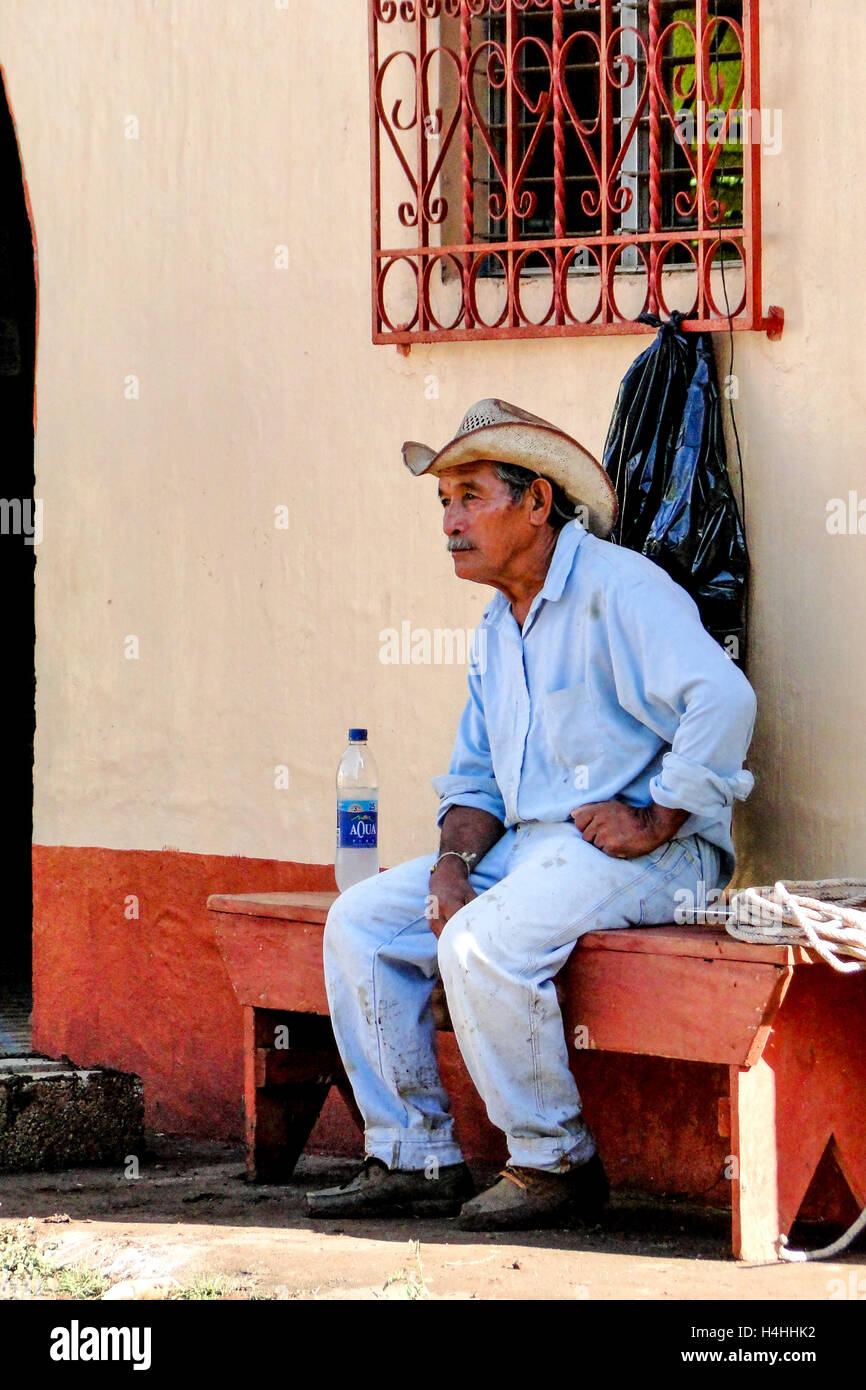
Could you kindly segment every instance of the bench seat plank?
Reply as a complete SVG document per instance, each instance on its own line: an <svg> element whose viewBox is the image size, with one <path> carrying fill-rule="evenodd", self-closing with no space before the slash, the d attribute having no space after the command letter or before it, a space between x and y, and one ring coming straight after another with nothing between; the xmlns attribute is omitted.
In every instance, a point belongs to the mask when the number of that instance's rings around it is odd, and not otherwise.
<svg viewBox="0 0 866 1390"><path fill-rule="evenodd" d="M322 926L303 922L277 922L255 917L231 917L217 918L216 938L239 1002L256 1008L325 1015L329 1014L322 960Z"/></svg>
<svg viewBox="0 0 866 1390"><path fill-rule="evenodd" d="M270 917L284 920L324 924L329 909L339 895L335 892L276 892L272 893L252 893L236 895L214 894L207 899L207 906L210 911L263 917Z"/></svg>
<svg viewBox="0 0 866 1390"><path fill-rule="evenodd" d="M671 924L645 928L630 928L587 933L579 942L580 950L623 951L656 955L691 956L760 962L777 965L806 964L818 959L814 954L801 948L740 942L717 925L680 926ZM340 894L333 892L278 892L234 895L213 894L207 900L209 910L222 913L323 925L329 909Z"/></svg>
<svg viewBox="0 0 866 1390"><path fill-rule="evenodd" d="M592 950L580 952L567 966L564 992L566 1035L571 1040L582 1027L583 1046L594 1049L727 1065L755 1063L766 1043L770 1025L793 972L789 967L733 960Z"/></svg>

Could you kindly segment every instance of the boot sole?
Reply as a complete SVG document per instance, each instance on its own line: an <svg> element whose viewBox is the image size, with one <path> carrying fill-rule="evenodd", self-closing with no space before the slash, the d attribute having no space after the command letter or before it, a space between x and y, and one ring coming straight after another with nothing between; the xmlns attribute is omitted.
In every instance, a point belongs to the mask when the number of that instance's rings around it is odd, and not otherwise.
<svg viewBox="0 0 866 1390"><path fill-rule="evenodd" d="M538 1230L554 1228L564 1229L579 1228L599 1224L608 1204L589 1210L567 1205L552 1210L533 1213L504 1213L498 1217L493 1213L461 1215L458 1225L461 1230L476 1232L519 1230Z"/></svg>

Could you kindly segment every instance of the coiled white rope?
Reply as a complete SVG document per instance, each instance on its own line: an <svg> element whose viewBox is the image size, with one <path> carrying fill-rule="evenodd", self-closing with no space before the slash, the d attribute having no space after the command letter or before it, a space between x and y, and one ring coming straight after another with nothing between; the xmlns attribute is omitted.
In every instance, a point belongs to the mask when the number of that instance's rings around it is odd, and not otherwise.
<svg viewBox="0 0 866 1390"><path fill-rule="evenodd" d="M798 883L777 882L772 890L749 888L735 894L731 900L731 912L725 923L728 934L746 942L799 946L811 949L839 973L854 973L866 969L866 889L866 883L858 880L830 879ZM865 1207L852 1226L832 1244L814 1251L789 1250L786 1235L779 1236L778 1249L780 1261L807 1262L830 1259L844 1252L866 1227Z"/></svg>
<svg viewBox="0 0 866 1390"><path fill-rule="evenodd" d="M731 899L729 915L725 923L727 932L739 940L755 943L800 946L813 950L834 969L842 973L854 973L866 969L866 914L861 905L866 906L866 883L858 880L831 879L796 883L777 881L773 889L747 888L736 893Z"/></svg>

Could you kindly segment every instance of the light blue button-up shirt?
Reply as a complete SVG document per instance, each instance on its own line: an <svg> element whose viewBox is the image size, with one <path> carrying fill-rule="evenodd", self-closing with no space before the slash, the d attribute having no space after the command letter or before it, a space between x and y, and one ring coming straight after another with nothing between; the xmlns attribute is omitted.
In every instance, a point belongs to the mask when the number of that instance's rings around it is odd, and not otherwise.
<svg viewBox="0 0 866 1390"><path fill-rule="evenodd" d="M510 827L522 821L564 822L579 805L618 798L632 805L658 804L691 812L676 837L699 834L720 848L722 887L730 881L735 864L731 830L733 801L747 798L755 779L742 767L755 725L756 699L749 682L702 626L695 602L657 564L635 552L595 538L575 521L561 529L543 587L534 598L521 631L505 595L498 593L485 611L476 633L468 679L469 698L462 716L448 774L432 779L441 799L437 821L455 804L482 808Z"/></svg>

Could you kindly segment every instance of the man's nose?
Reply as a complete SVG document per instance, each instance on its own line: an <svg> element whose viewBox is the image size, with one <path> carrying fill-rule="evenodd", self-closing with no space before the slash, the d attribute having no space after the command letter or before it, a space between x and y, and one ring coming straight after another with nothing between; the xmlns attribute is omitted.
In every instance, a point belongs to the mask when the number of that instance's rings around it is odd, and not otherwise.
<svg viewBox="0 0 866 1390"><path fill-rule="evenodd" d="M460 523L457 509L449 501L443 509L443 529L445 533L449 537L459 531L460 527Z"/></svg>

